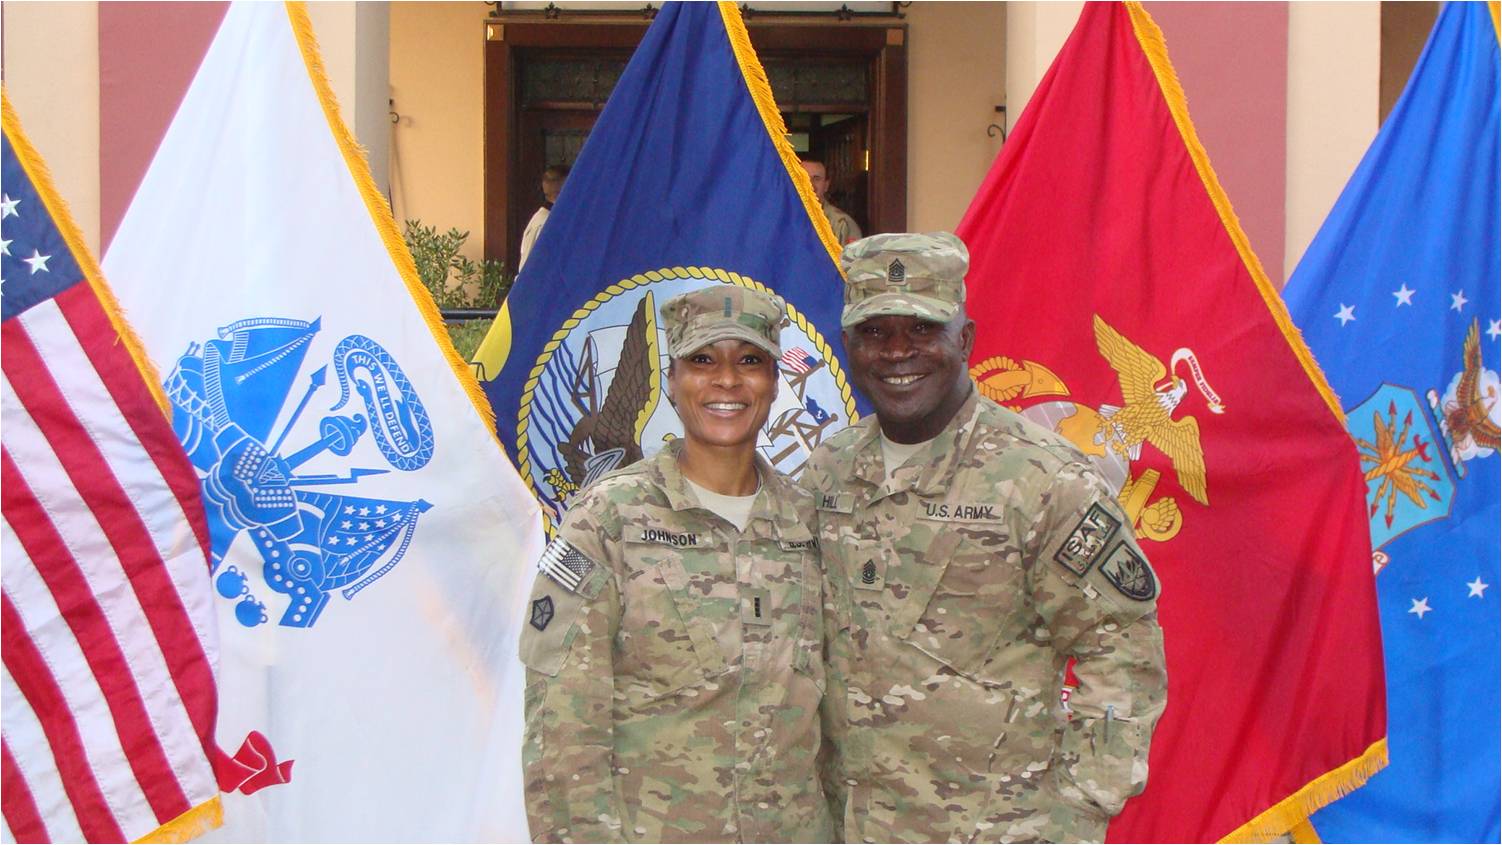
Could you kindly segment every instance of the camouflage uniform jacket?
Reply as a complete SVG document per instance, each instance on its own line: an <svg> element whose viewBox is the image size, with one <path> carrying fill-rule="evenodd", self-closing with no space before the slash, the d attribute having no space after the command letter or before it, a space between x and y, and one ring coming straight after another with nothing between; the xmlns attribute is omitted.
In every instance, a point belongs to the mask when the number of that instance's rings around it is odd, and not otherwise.
<svg viewBox="0 0 1502 845"><path fill-rule="evenodd" d="M847 841L1101 841L1109 818L1146 785L1149 738L1167 697L1164 658L1156 611L1157 583L1106 483L1069 443L974 393L947 428L887 480L874 416L834 436L814 452L800 482L816 493L821 551L831 594L826 611L829 682L824 729L837 761L824 776ZM1064 663L1072 655L1080 681L1067 722L1059 702Z"/></svg>
<svg viewBox="0 0 1502 845"><path fill-rule="evenodd" d="M551 551L564 541L576 551L562 580L583 572L574 591L539 573L519 650L527 671L523 773L529 824L536 841L830 841L834 830L814 766L821 738L818 710L824 687L821 641L822 575L812 529L812 497L758 458L762 489L743 533L699 505L679 469L672 443L662 453L599 479L570 506Z"/></svg>
<svg viewBox="0 0 1502 845"><path fill-rule="evenodd" d="M842 247L862 238L861 229L851 215L826 200L821 205L837 241Z"/></svg>

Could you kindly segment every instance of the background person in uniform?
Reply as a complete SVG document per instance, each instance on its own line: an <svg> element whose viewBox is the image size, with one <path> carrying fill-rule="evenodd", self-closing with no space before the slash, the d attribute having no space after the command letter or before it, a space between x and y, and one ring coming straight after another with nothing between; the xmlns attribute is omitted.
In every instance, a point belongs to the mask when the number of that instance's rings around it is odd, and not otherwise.
<svg viewBox="0 0 1502 845"><path fill-rule="evenodd" d="M544 171L541 182L541 188L545 201L529 220L523 231L517 267L519 273L524 265L550 214L551 208L556 201L570 169L567 165L550 165Z"/></svg>
<svg viewBox="0 0 1502 845"><path fill-rule="evenodd" d="M803 159L802 163L809 176L816 195L820 202L838 243L843 246L862 238L862 231L850 215L832 204L827 197L829 182L824 162L813 159Z"/></svg>
<svg viewBox="0 0 1502 845"><path fill-rule="evenodd" d="M975 328L962 309L968 253L958 237L942 233L877 235L846 247L842 260L848 279L842 323L852 379L871 401L877 414L833 436L814 452L800 481L815 493L820 520L820 546L833 597L827 609L830 688L826 732L836 760L825 775L848 841L1102 841L1109 818L1146 785L1149 739L1165 704L1166 682L1161 634L1156 615L1157 581L1107 483L1071 444L979 395L966 372ZM1059 703L1063 670L1072 656L1080 683L1066 722Z"/></svg>
<svg viewBox="0 0 1502 845"><path fill-rule="evenodd" d="M720 284L672 298L660 311L672 355L666 386L685 431L654 456L602 477L574 500L540 564L519 652L527 670L524 785L533 840L680 842L758 841L829 842L834 830L815 769L821 734L818 709L824 686L821 615L822 593L811 498L757 454L756 443L778 388L779 330L786 322L783 300L733 285Z"/></svg>

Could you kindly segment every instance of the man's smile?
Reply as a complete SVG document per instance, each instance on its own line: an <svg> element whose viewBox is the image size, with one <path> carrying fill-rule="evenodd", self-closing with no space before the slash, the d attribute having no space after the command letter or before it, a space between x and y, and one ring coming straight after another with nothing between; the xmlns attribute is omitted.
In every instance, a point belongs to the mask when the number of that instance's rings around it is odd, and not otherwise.
<svg viewBox="0 0 1502 845"><path fill-rule="evenodd" d="M879 380L888 385L897 386L905 386L913 384L926 377L927 373L915 373L911 374L898 374L883 376Z"/></svg>

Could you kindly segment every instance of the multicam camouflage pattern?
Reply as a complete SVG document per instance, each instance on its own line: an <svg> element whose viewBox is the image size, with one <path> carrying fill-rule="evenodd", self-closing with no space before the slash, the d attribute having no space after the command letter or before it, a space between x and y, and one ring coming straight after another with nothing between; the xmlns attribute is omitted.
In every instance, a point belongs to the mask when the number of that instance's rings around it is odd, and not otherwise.
<svg viewBox="0 0 1502 845"><path fill-rule="evenodd" d="M822 209L830 225L837 243L842 246L850 244L862 238L862 233L859 226L851 215L834 205L826 199L822 203Z"/></svg>
<svg viewBox="0 0 1502 845"><path fill-rule="evenodd" d="M848 842L1102 841L1107 821L1146 783L1149 739L1166 702L1166 674L1155 603L1159 587L1106 484L1068 443L974 393L943 433L887 478L874 417L840 433L816 449L800 481L815 494L830 599L825 608L829 684L824 725L835 756L824 780ZM1066 720L1058 701L1065 662L1073 655L1081 685L1071 699L1073 718ZM1116 587L1101 569L1114 559L1114 572L1141 600ZM1136 581L1121 579L1124 564L1133 564Z"/></svg>
<svg viewBox="0 0 1502 845"><path fill-rule="evenodd" d="M781 328L788 324L785 302L782 297L735 285L717 284L680 294L667 301L660 309L663 326L669 342L669 354L675 358L682 358L712 343L731 338L745 340L772 354L774 358L781 355L779 339Z"/></svg>
<svg viewBox="0 0 1502 845"><path fill-rule="evenodd" d="M927 234L913 233L878 234L851 243L842 253L841 262L846 278L841 326L848 328L873 317L895 315L918 317L946 324L959 313L965 298L964 277L968 269L968 250L958 237L946 231Z"/></svg>
<svg viewBox="0 0 1502 845"><path fill-rule="evenodd" d="M527 811L534 841L669 842L771 841L829 842L833 824L814 768L821 737L818 708L825 684L821 627L822 587L811 498L760 460L762 490L743 533L700 506L679 472L675 443L661 453L604 477L585 491L569 510L558 535L593 563L576 593L539 574L531 599L553 610L543 629L528 625L519 648L528 673L523 761Z"/></svg>

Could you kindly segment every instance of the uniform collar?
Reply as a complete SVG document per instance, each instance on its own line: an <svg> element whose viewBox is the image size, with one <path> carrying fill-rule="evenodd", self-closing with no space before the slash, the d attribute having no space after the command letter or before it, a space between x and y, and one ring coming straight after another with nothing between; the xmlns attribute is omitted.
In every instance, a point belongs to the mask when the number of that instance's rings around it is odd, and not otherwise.
<svg viewBox="0 0 1502 845"><path fill-rule="evenodd" d="M755 501L748 521L747 532L751 531L759 520L768 522L776 527L776 533L781 534L790 526L800 524L793 502L795 494L786 488L787 481L759 452L755 455L756 467L762 489ZM665 445L650 462L650 471L653 479L664 492L670 507L675 511L704 510L697 497L690 488L678 464L678 458L682 448L682 440L676 439Z"/></svg>
<svg viewBox="0 0 1502 845"><path fill-rule="evenodd" d="M879 422L874 414L862 421L863 428L854 445L856 453L852 470L854 476L872 487L884 489L888 494L910 489L922 495L938 495L945 492L963 453L968 449L981 408L978 391L971 385L968 397L943 430L922 449L912 455L888 480L881 447Z"/></svg>

